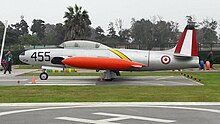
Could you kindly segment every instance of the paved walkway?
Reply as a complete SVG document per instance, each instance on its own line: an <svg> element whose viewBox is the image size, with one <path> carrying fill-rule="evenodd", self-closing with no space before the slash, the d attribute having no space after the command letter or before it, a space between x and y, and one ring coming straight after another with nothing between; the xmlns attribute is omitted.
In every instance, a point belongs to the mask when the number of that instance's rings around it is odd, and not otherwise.
<svg viewBox="0 0 220 124"><path fill-rule="evenodd" d="M22 124L26 123L37 124L41 123L52 124L80 124L116 124L153 124L215 124L219 124L220 118L220 104L211 102L212 103L180 103L173 102L169 103L159 103L155 102L151 103L143 102L94 102L89 103L87 102L85 103L17 103L19 104L12 103L4 104L0 104L0 117L1 123L8 124Z"/></svg>
<svg viewBox="0 0 220 124"><path fill-rule="evenodd" d="M8 73L8 71L5 75L4 73L3 75L4 71L0 71L0 85L3 86L10 86L19 85L23 84L22 85L28 82L30 82L32 77L30 76L18 76L25 73L28 73L33 72L39 70L37 69L19 69L13 68L11 74Z"/></svg>
<svg viewBox="0 0 220 124"><path fill-rule="evenodd" d="M18 76L25 73L28 73L33 72L38 70L36 69L12 69L12 71L10 75L8 72L6 74L2 74L4 73L4 71L0 71L0 77L13 77Z"/></svg>
<svg viewBox="0 0 220 124"><path fill-rule="evenodd" d="M119 77L114 80L110 82L106 82L100 81L98 76L50 76L49 74L49 79L45 81L39 79L39 76L36 76L36 85L135 85L156 86L198 86L202 85L197 82L187 79L182 76L137 76ZM0 72L0 86L5 86L26 85L33 85L32 82L32 76L18 76L25 73L38 72L39 69L19 69L13 68L12 73L10 74L3 74L3 71ZM78 71L81 72L82 70ZM90 71L92 70L87 70Z"/></svg>

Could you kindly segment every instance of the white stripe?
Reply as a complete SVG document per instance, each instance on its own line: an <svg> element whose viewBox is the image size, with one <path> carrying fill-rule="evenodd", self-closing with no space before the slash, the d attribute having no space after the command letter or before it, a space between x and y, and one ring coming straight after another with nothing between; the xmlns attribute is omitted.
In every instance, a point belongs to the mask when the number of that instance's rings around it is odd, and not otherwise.
<svg viewBox="0 0 220 124"><path fill-rule="evenodd" d="M46 106L98 106L102 107L109 106L127 106L127 107L132 106L144 106L142 107L149 106L165 106L163 105L170 106L178 105L185 106L220 106L220 102L130 102L126 103L122 102L63 102L61 103L58 102L54 103L0 103L0 106L31 106L37 106L41 107Z"/></svg>
<svg viewBox="0 0 220 124"><path fill-rule="evenodd" d="M57 83L49 84L51 83L44 84L40 83L42 84L35 83L37 84L33 84L29 83L30 84L25 84L23 85L30 86L82 86L93 85L97 85L95 84L81 84L83 83L77 84L55 84Z"/></svg>
<svg viewBox="0 0 220 124"><path fill-rule="evenodd" d="M180 52L180 54L188 56L191 56L192 46L192 38L193 30L187 30L187 32L183 43L182 48Z"/></svg>
<svg viewBox="0 0 220 124"><path fill-rule="evenodd" d="M144 117L138 116L126 115L118 114L104 113L101 112L97 113L92 113L97 115L112 116L118 117L120 118L105 119L101 120L104 121L114 121L128 119L135 119L140 120L151 121L155 122L168 123L176 122L176 120L169 120L154 118Z"/></svg>
<svg viewBox="0 0 220 124"><path fill-rule="evenodd" d="M203 86L204 84L201 83L194 80L188 78L184 76L182 77L184 78L191 81L195 83Z"/></svg>
<svg viewBox="0 0 220 124"><path fill-rule="evenodd" d="M31 112L36 111L49 110L60 109L71 108L69 107L49 107L47 108L43 108L33 109L19 110L4 112L0 112L0 116L9 115L19 113Z"/></svg>
<svg viewBox="0 0 220 124"><path fill-rule="evenodd" d="M54 80L54 81L49 80L51 81L46 80L48 81L40 81L36 80L36 83L39 84L95 84L95 82L93 83L94 82L89 83L85 81L86 82L80 82L80 83L76 81L60 81L58 82ZM31 84L33 82L27 82Z"/></svg>
<svg viewBox="0 0 220 124"><path fill-rule="evenodd" d="M29 79L0 79L0 81L8 82L13 81L27 81Z"/></svg>
<svg viewBox="0 0 220 124"><path fill-rule="evenodd" d="M100 123L104 123L108 122L117 121L123 120L132 119L128 116L121 116L119 117L118 117L106 119L99 120ZM100 113L100 115L101 115L101 114Z"/></svg>
<svg viewBox="0 0 220 124"><path fill-rule="evenodd" d="M162 80L172 78L175 76L166 76L164 77L160 77L154 80Z"/></svg>
<svg viewBox="0 0 220 124"><path fill-rule="evenodd" d="M0 116L8 115L12 114L29 112L46 110L63 109L70 108L74 108L93 107L138 107L157 108L167 108L174 109L187 110L191 110L209 112L216 113L220 114L220 110L211 109L201 108L182 107L168 106L156 106L159 105L188 105L186 106L193 105L220 105L220 103L218 102L178 102L148 102L150 103L142 102L131 102L127 103L119 102L108 102L104 103L100 102L86 102L82 103L1 103L0 106L31 106L53 106L64 105L68 107L51 107L45 108L31 109L19 110L3 112L0 112Z"/></svg>
<svg viewBox="0 0 220 124"><path fill-rule="evenodd" d="M201 108L196 108L186 107L182 107L168 106L148 106L146 107L155 108L167 108L174 109L187 110L201 111L209 112L216 113L220 113L220 110L211 109Z"/></svg>
<svg viewBox="0 0 220 124"><path fill-rule="evenodd" d="M95 124L118 124L120 123L106 122L100 122L99 120L95 120L83 119L79 118L65 117L56 117L58 118L54 118L56 119L70 121L79 122L88 123L92 124L90 123Z"/></svg>

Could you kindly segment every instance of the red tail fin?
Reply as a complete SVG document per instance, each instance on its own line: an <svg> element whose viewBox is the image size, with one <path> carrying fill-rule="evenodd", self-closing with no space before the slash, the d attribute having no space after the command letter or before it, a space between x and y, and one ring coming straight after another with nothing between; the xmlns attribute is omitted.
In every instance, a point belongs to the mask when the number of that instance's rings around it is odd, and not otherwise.
<svg viewBox="0 0 220 124"><path fill-rule="evenodd" d="M196 32L196 28L195 30L194 26L187 25L179 40L175 49L175 52L173 53L182 55L187 56L198 56L198 49L197 45Z"/></svg>

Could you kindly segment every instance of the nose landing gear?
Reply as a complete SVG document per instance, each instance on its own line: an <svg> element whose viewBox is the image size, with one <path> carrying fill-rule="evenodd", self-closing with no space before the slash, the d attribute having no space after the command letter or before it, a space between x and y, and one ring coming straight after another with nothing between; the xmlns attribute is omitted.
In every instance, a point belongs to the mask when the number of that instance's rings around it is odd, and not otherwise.
<svg viewBox="0 0 220 124"><path fill-rule="evenodd" d="M48 73L47 75L46 70L42 70L44 71L40 74L40 79L43 80L47 80L48 78Z"/></svg>

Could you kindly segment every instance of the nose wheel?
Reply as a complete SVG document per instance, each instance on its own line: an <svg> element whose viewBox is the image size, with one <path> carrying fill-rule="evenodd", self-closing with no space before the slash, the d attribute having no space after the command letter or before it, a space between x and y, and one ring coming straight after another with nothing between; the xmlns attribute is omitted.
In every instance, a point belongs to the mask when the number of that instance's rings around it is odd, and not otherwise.
<svg viewBox="0 0 220 124"><path fill-rule="evenodd" d="M40 74L40 79L43 80L47 80L48 78L48 74L45 72L44 72Z"/></svg>

